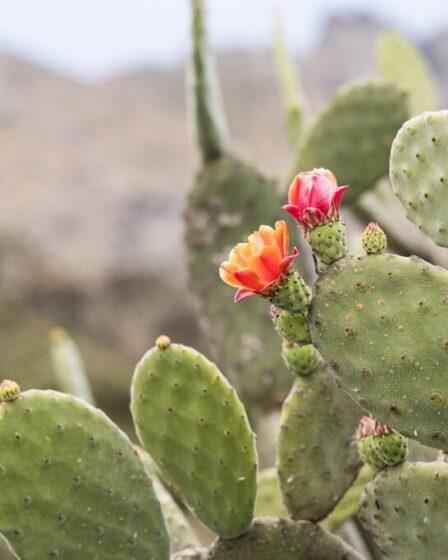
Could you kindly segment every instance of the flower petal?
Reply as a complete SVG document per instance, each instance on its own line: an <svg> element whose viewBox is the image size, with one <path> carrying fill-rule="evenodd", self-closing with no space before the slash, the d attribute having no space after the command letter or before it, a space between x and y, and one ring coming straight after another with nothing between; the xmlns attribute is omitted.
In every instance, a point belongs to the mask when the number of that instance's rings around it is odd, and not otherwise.
<svg viewBox="0 0 448 560"><path fill-rule="evenodd" d="M294 248L291 255L287 256L283 259L282 260L280 264L280 269L283 273L287 268L299 255L297 247L294 247Z"/></svg>
<svg viewBox="0 0 448 560"><path fill-rule="evenodd" d="M283 221L277 221L275 224L275 231L274 235L275 237L275 241L280 251L282 256L284 257L288 254L289 244L289 232L286 223Z"/></svg>
<svg viewBox="0 0 448 560"><path fill-rule="evenodd" d="M333 200L333 204L335 211L336 216L334 217L338 218L339 216L339 212L340 208L341 200L345 192L348 188L348 186L342 186L337 189L334 196Z"/></svg>
<svg viewBox="0 0 448 560"><path fill-rule="evenodd" d="M240 283L240 287L247 288L257 292L263 289L264 283L260 281L258 275L251 269L246 268L236 271L234 274L234 278Z"/></svg>
<svg viewBox="0 0 448 560"><path fill-rule="evenodd" d="M290 205L301 206L309 206L309 198L313 185L312 177L309 172L298 174L294 179L289 189L288 196L288 201Z"/></svg>
<svg viewBox="0 0 448 560"><path fill-rule="evenodd" d="M237 303L248 297L255 295L255 292L252 291L247 289L241 288L235 293L234 302L236 302Z"/></svg>
<svg viewBox="0 0 448 560"><path fill-rule="evenodd" d="M289 204L282 206L283 210L290 214L292 216L298 221L300 221L302 217L302 213L299 208L300 207L293 205Z"/></svg>

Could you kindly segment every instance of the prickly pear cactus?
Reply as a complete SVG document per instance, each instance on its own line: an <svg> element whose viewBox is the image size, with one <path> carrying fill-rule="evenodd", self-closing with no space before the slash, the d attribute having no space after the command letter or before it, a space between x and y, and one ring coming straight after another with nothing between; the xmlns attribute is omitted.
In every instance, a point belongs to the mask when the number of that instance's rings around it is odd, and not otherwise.
<svg viewBox="0 0 448 560"><path fill-rule="evenodd" d="M310 312L310 328L313 341L323 356L330 364L343 388L376 418L407 436L429 446L445 448L448 444L448 435L446 430L448 383L446 374L448 363L446 323L448 319L448 272L416 257L407 258L389 254L381 254L362 257L348 257L335 262L317 282Z"/></svg>
<svg viewBox="0 0 448 560"><path fill-rule="evenodd" d="M0 404L0 532L5 535L14 551L23 560L41 560L45 558L69 558L75 560L89 558L123 558L166 560L169 555L169 542L159 503L153 491L151 482L127 437L102 412L71 396L51 391L32 391L23 392L16 400Z"/></svg>
<svg viewBox="0 0 448 560"><path fill-rule="evenodd" d="M352 441L362 413L361 408L338 388L325 366L321 365L308 376L297 378L290 393L283 406L278 444L277 470L284 501L293 518L317 521L326 517L333 509L355 480L361 465Z"/></svg>
<svg viewBox="0 0 448 560"><path fill-rule="evenodd" d="M273 332L264 303L254 299L243 306L233 306L228 303L229 290L218 280L217 267L231 247L261 223L273 223L281 214L275 182L265 177L251 165L229 153L222 138L222 113L218 108L216 101L216 82L210 71L210 55L206 42L202 0L192 0L193 18L193 55L191 73L190 104L203 163L188 196L184 212L185 236L188 254L188 266L192 289L197 303L204 334L209 342L211 355L238 387L242 396L248 403L267 408L279 406L290 388L291 378L280 360L278 340Z"/></svg>
<svg viewBox="0 0 448 560"><path fill-rule="evenodd" d="M390 164L390 177L394 193L403 207L408 218L418 226L420 230L428 236L437 244L444 247L448 247L448 198L446 194L448 179L448 162L447 158L448 140L448 111L424 113L406 122L398 133L392 145Z"/></svg>
<svg viewBox="0 0 448 560"><path fill-rule="evenodd" d="M138 436L142 444L149 452L163 474L179 491L199 519L215 532L226 538L238 536L246 530L251 523L255 501L257 461L254 438L243 407L234 390L215 365L195 350L178 344L173 344L165 337L160 337L158 344L145 355L137 366L132 383L131 408Z"/></svg>
<svg viewBox="0 0 448 560"><path fill-rule="evenodd" d="M351 185L344 198L348 201L354 200L383 176L387 174L390 146L398 129L409 116L406 94L396 86L388 82L370 80L346 86L340 90L325 108L308 134L299 153L293 170L295 174L301 171L324 167L332 170L342 183Z"/></svg>
<svg viewBox="0 0 448 560"><path fill-rule="evenodd" d="M362 496L359 517L364 526L387 557L396 560L425 560L429 553L434 558L446 558L448 546L448 532L446 528L448 493L448 465L442 461L426 463L407 463L381 471L366 487Z"/></svg>

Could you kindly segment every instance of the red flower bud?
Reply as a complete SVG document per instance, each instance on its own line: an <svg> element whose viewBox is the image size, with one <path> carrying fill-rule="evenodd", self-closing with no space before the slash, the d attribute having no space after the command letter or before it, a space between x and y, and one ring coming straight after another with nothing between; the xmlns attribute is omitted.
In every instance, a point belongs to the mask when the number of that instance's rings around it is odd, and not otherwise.
<svg viewBox="0 0 448 560"><path fill-rule="evenodd" d="M288 204L283 207L285 211L292 215L301 225L305 231L332 221L339 220L340 204L343 195L348 186L338 187L336 178L331 171L324 169L316 169L311 172L303 172L297 175L293 181L289 189L288 200Z"/></svg>

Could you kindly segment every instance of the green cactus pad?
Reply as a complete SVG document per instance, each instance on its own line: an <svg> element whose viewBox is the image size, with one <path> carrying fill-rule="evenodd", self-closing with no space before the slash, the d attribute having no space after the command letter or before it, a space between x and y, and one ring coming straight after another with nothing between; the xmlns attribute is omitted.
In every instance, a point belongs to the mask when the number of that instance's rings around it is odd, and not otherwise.
<svg viewBox="0 0 448 560"><path fill-rule="evenodd" d="M151 558L165 560L169 555L169 543L159 504L153 491L151 482L127 437L100 411L73 397L51 391L29 391L22 394L16 402L0 404L0 531L5 535L13 549L22 560L42 560L48 558L78 560L89 558L107 559L128 557L144 560Z"/></svg>
<svg viewBox="0 0 448 560"><path fill-rule="evenodd" d="M388 254L360 257L348 257L337 262L317 281L310 313L310 325L312 340L326 361L330 364L343 388L376 418L407 436L431 447L448 447L447 419L448 415L448 272L415 257L407 258Z"/></svg>
<svg viewBox="0 0 448 560"><path fill-rule="evenodd" d="M387 174L390 146L400 126L409 117L406 94L394 85L387 82L371 80L343 87L323 111L306 139L302 148L299 152L293 174L315 168L323 167L333 170L340 184L350 186L344 197L345 202L354 200L383 176Z"/></svg>
<svg viewBox="0 0 448 560"><path fill-rule="evenodd" d="M287 367L293 374L303 376L310 375L318 365L320 361L320 357L315 347L311 344L305 345L303 346L283 341L282 348L282 357Z"/></svg>
<svg viewBox="0 0 448 560"><path fill-rule="evenodd" d="M394 193L403 207L409 220L415 223L423 233L430 237L436 244L444 247L448 247L448 160L447 156L448 144L448 111L424 113L406 122L398 133L392 145L390 161L390 177Z"/></svg>
<svg viewBox="0 0 448 560"><path fill-rule="evenodd" d="M448 464L441 461L429 463L407 463L381 471L366 487L362 497L359 517L366 530L370 533L381 550L385 553L386 557L395 560L425 560L430 556L435 559L446 558L448 547L448 532L446 528L448 496Z"/></svg>
<svg viewBox="0 0 448 560"><path fill-rule="evenodd" d="M424 111L436 109L438 104L438 94L433 74L422 53L404 38L395 33L388 31L381 34L378 43L378 65L380 73L387 79L395 83L408 93L412 114L417 114Z"/></svg>
<svg viewBox="0 0 448 560"><path fill-rule="evenodd" d="M251 559L262 560L362 560L361 556L340 539L316 525L307 521L293 522L286 519L264 517L255 520L248 532L234 540L218 540L209 550L205 556L206 560L247 560Z"/></svg>
<svg viewBox="0 0 448 560"><path fill-rule="evenodd" d="M243 407L234 390L215 365L195 350L178 344L171 344L168 348L156 346L146 354L137 366L133 379L131 395L131 408L139 438L166 479L176 487L199 519L215 532L226 538L237 536L245 531L251 523L255 501L257 460L254 439Z"/></svg>
<svg viewBox="0 0 448 560"><path fill-rule="evenodd" d="M280 309L274 306L271 306L271 317L273 321L275 329L280 336L291 343L304 344L310 342L310 338L307 315L304 313L295 313Z"/></svg>
<svg viewBox="0 0 448 560"><path fill-rule="evenodd" d="M382 229L376 223L372 222L367 225L362 235L362 244L364 251L368 254L378 254L383 253L387 246L387 239L386 235Z"/></svg>
<svg viewBox="0 0 448 560"><path fill-rule="evenodd" d="M234 290L219 280L218 273L219 264L226 259L231 248L238 242L242 241L262 224L272 225L280 217L281 211L274 183L267 180L249 165L231 156L227 156L208 164L199 174L188 198L184 216L189 265L189 273L204 333L210 346L210 354L237 387L244 401L267 409L279 407L291 386L291 378L280 358L279 342L270 322L266 302L255 296L239 304L232 304Z"/></svg>
<svg viewBox="0 0 448 560"><path fill-rule="evenodd" d="M322 225L318 226L310 230L307 234L307 239L311 246L315 255L319 258L322 263L328 265L337 260L347 255L347 248L345 232L345 225L340 221L335 221Z"/></svg>
<svg viewBox="0 0 448 560"><path fill-rule="evenodd" d="M360 464L352 439L362 414L360 407L337 387L329 372L322 365L309 376L297 378L282 410L277 465L280 484L286 506L294 518L317 521L327 516L350 487L356 477Z"/></svg>

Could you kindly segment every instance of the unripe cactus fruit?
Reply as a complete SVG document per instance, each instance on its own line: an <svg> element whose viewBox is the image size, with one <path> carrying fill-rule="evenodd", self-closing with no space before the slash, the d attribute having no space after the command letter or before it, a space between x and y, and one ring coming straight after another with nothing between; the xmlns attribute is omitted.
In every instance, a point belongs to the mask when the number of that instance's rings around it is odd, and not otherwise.
<svg viewBox="0 0 448 560"><path fill-rule="evenodd" d="M142 444L148 451L168 483L174 485L198 518L215 532L227 538L238 536L248 528L251 522L255 500L257 460L254 436L250 428L245 411L234 390L215 365L193 349L174 343L160 345L160 338L159 344L150 350L137 365L132 384L131 397L131 408L138 436Z"/></svg>
<svg viewBox="0 0 448 560"><path fill-rule="evenodd" d="M384 252L387 246L387 238L384 232L377 223L371 222L366 227L363 233L362 238L362 244L364 249L367 254L378 254Z"/></svg>
<svg viewBox="0 0 448 560"><path fill-rule="evenodd" d="M312 344L302 345L291 343L287 341L283 341L282 346L282 357L286 365L291 372L297 375L304 376L311 374L318 365L320 361L320 358L318 352Z"/></svg>
<svg viewBox="0 0 448 560"><path fill-rule="evenodd" d="M302 312L307 310L311 301L311 290L301 277L298 272L293 271L283 277L274 293L269 298L272 304L287 311L294 312Z"/></svg>
<svg viewBox="0 0 448 560"><path fill-rule="evenodd" d="M408 449L407 446L407 440L399 433L380 422L368 416L364 416L361 420L357 433L356 445L359 453L364 462L374 470L380 470L384 468L397 465L405 461Z"/></svg>
<svg viewBox="0 0 448 560"><path fill-rule="evenodd" d="M310 338L307 315L305 313L285 311L271 304L270 312L271 318L274 324L275 329L280 336L291 343L304 344L310 342Z"/></svg>
<svg viewBox="0 0 448 560"><path fill-rule="evenodd" d="M0 401L7 402L13 402L19 397L20 393L20 386L16 382L9 380L3 380L0 386Z"/></svg>
<svg viewBox="0 0 448 560"><path fill-rule="evenodd" d="M314 254L318 257L323 264L328 265L339 259L343 258L347 253L347 248L345 232L345 225L339 220L312 228L307 234L307 239L311 246Z"/></svg>

